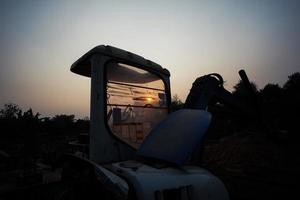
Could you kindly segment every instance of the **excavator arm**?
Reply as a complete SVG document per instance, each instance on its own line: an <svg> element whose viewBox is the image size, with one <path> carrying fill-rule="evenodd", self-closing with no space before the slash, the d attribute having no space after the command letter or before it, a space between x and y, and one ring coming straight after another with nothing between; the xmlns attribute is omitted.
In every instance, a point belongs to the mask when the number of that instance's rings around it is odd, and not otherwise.
<svg viewBox="0 0 300 200"><path fill-rule="evenodd" d="M218 74L214 73L197 78L194 83L187 98L183 109L170 114L160 123L153 129L143 142L138 150L137 154L143 157L152 158L177 165L184 165L196 147L200 144L210 124L212 116L207 110L208 105L210 105L221 102L237 109L251 116L255 114L254 109L249 105L242 102L223 87L223 78ZM240 71L243 82L247 81L246 84L250 84L250 83L244 71Z"/></svg>
<svg viewBox="0 0 300 200"><path fill-rule="evenodd" d="M246 114L250 115L254 114L253 110L253 105L248 105L238 99L230 92L226 90L223 86L224 81L221 75L214 73L206 75L200 77L195 80L184 104L184 108L190 109L194 109L207 110L208 105L212 105L218 102L222 103L241 111ZM240 70L239 73L242 80L245 85L245 87L251 95L251 97L255 99L255 93L252 88L250 84L249 80L244 70Z"/></svg>

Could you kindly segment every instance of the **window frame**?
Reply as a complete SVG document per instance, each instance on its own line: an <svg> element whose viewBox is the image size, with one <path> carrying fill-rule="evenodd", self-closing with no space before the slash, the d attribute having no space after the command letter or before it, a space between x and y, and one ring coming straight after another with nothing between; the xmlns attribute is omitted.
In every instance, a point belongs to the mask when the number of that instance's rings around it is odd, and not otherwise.
<svg viewBox="0 0 300 200"><path fill-rule="evenodd" d="M131 145L125 141L124 141L114 134L111 129L108 123L107 114L107 106L108 108L107 101L107 86L108 82L107 73L107 69L110 63L119 63L128 65L132 67L135 67L139 69L144 70L157 76L160 78L164 85L164 89L166 96L166 101L167 105L166 107L167 111L167 115L170 113L171 97L170 85L167 84L166 81L160 73L154 70L149 69L145 66L136 63L128 62L127 60L115 59L109 59L104 63L103 72L103 86L104 93L103 98L104 98L103 102L104 110L103 108L104 121L105 127L109 134L113 137L118 141L124 144L125 144L135 150L139 149L135 147L136 146Z"/></svg>

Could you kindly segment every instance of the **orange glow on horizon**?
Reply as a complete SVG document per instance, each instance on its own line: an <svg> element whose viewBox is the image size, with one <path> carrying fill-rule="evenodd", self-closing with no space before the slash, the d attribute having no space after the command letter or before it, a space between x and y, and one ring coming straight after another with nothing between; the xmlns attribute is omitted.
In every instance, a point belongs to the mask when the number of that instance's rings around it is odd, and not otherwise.
<svg viewBox="0 0 300 200"><path fill-rule="evenodd" d="M148 97L145 99L149 102L152 102L153 100L153 98L152 97Z"/></svg>

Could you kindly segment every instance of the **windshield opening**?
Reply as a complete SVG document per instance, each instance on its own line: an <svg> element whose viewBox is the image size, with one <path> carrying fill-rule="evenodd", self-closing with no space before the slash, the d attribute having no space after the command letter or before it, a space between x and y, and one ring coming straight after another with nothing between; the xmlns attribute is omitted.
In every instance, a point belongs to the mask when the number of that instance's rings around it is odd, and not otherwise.
<svg viewBox="0 0 300 200"><path fill-rule="evenodd" d="M154 74L142 69L121 63L112 62L107 65L106 75L107 81L107 101L106 99L107 107L107 122L111 131L115 136L135 148L138 148L151 129L163 119L168 113L167 99L164 82L161 78Z"/></svg>

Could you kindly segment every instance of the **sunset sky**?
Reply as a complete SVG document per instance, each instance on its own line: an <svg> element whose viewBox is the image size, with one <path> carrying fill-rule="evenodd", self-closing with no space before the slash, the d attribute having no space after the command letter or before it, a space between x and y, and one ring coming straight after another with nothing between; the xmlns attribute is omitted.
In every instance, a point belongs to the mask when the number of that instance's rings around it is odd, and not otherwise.
<svg viewBox="0 0 300 200"><path fill-rule="evenodd" d="M226 82L225 87L230 90L239 81L238 70L242 68L246 70L250 79L254 81L260 88L270 82L282 85L290 74L300 70L300 1L278 0L230 0L160 1L125 0L121 1L105 1L75 0L63 1L53 0L49 1L5 0L0 0L0 64L1 68L0 79L0 105L9 102L15 103L24 109L32 107L35 112L39 112L44 116L52 116L56 114L75 114L77 118L89 116L89 105L90 79L71 73L69 69L72 63L83 54L95 46L102 44L110 45L136 53L161 65L171 71L171 81L172 95L177 94L184 101L195 78L208 73L216 72L221 74Z"/></svg>

